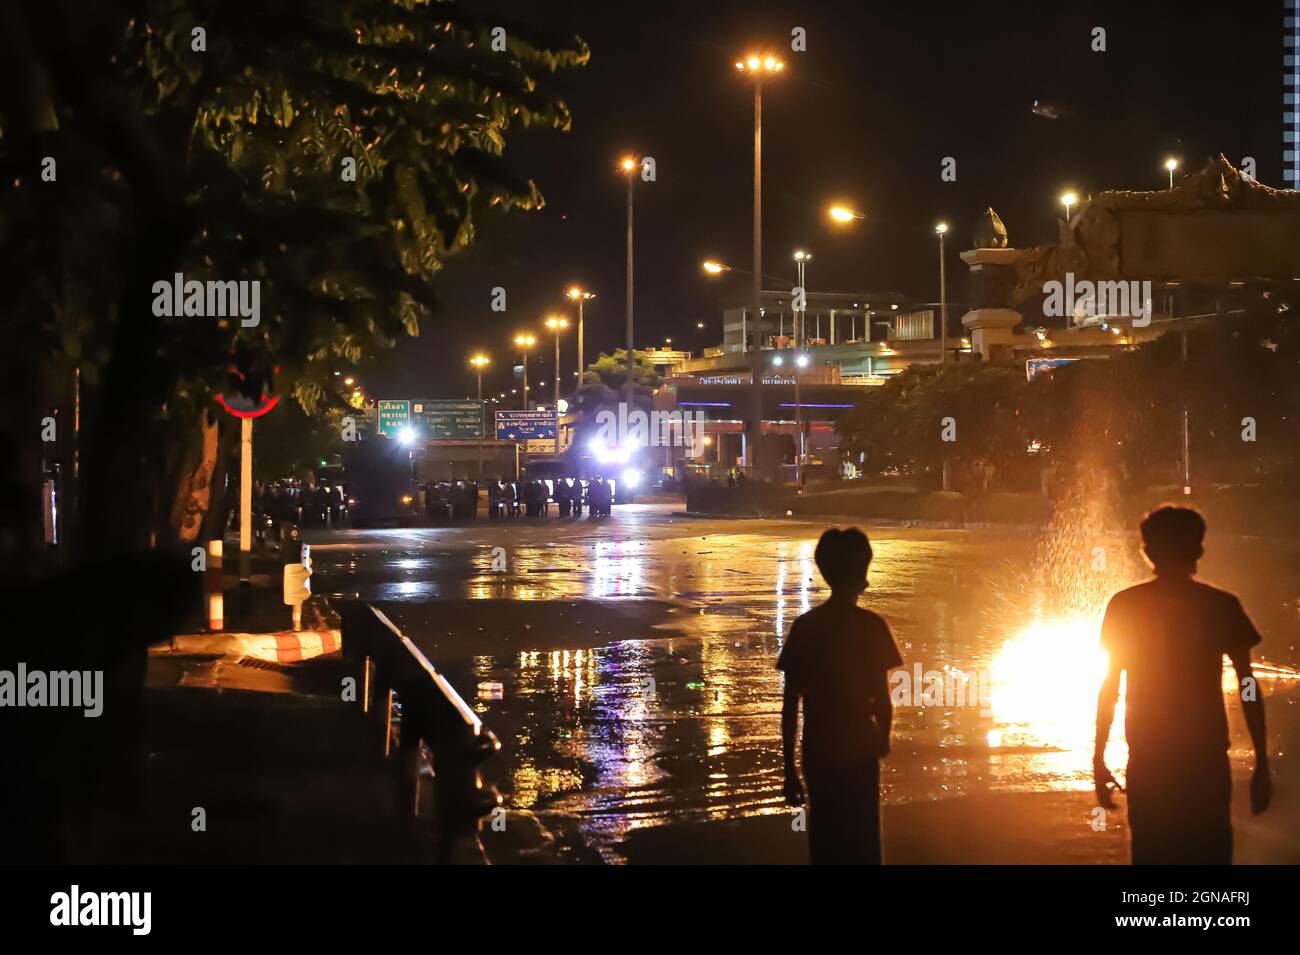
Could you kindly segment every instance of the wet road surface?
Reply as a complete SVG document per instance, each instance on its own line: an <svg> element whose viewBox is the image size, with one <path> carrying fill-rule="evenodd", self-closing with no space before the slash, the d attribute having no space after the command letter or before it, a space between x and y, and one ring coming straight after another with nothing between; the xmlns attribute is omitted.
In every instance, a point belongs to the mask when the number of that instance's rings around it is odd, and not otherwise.
<svg viewBox="0 0 1300 955"><path fill-rule="evenodd" d="M780 679L773 665L791 621L827 595L812 555L824 522L706 519L683 516L678 505L630 505L605 520L509 519L446 527L332 532L312 534L316 592L374 600L439 666L503 741L503 751L486 770L514 813L529 814L563 859L621 861L620 846L632 828L781 812ZM1102 665L1095 624L1108 594L1140 576L1135 540L1074 527L1043 534L869 527L875 554L864 602L890 622L907 667L896 679L895 744L881 781L886 803L922 801L956 795L1091 789L1092 714ZM1210 539L1202 577L1239 593L1266 639L1258 655L1279 666L1278 676L1264 678L1272 735L1290 738L1296 725L1297 597L1300 589L1300 546ZM1229 708L1235 760L1246 761L1244 729L1235 702ZM1112 765L1124 765L1122 735L1109 752ZM1280 776L1295 771L1286 751L1274 764Z"/></svg>

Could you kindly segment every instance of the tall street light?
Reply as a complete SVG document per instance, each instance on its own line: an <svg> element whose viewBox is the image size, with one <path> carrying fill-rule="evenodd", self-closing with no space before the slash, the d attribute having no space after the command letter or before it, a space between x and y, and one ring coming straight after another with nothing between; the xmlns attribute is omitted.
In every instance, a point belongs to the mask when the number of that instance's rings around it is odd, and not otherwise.
<svg viewBox="0 0 1300 955"><path fill-rule="evenodd" d="M735 64L738 71L752 79L754 88L754 139L753 162L754 167L752 301L752 307L755 320L755 353L752 363L753 389L752 412L752 436L746 464L752 467L758 466L760 457L762 401L761 397L762 366L760 353L762 328L761 319L762 231L761 192L762 86L764 77L774 77L784 69L784 63L771 54L763 55L752 53Z"/></svg>
<svg viewBox="0 0 1300 955"><path fill-rule="evenodd" d="M620 167L627 181L626 270L626 380L624 386L624 403L630 411L632 405L634 344L633 245L633 205L635 173L639 164L635 158L628 156L621 160Z"/></svg>
<svg viewBox="0 0 1300 955"><path fill-rule="evenodd" d="M1065 208L1065 218L1067 223L1069 222L1071 207L1077 204L1078 200L1077 194L1072 191L1067 191L1061 195L1060 200Z"/></svg>
<svg viewBox="0 0 1300 955"><path fill-rule="evenodd" d="M583 307L586 300L592 299L596 295L576 285L568 289L567 296L577 302L578 312L577 341L578 387L581 386L583 374L585 370L584 359L584 326Z"/></svg>
<svg viewBox="0 0 1300 955"><path fill-rule="evenodd" d="M1174 185L1174 173L1179 165L1179 161L1175 157L1170 157L1165 161L1164 166L1168 172L1169 180L1169 188L1172 189Z"/></svg>
<svg viewBox="0 0 1300 955"><path fill-rule="evenodd" d="M555 342L555 366L554 399L558 414L560 395L560 332L569 326L566 318L554 315L547 318L545 322L546 327L553 330Z"/></svg>
<svg viewBox="0 0 1300 955"><path fill-rule="evenodd" d="M805 267L807 262L811 261L812 254L804 250L796 250L793 255L797 268L797 281L799 288L803 291L805 299L799 310L798 325L795 335L795 347L800 348L805 337L806 301L807 289L805 283Z"/></svg>
<svg viewBox="0 0 1300 955"><path fill-rule="evenodd" d="M938 222L934 228L939 240L940 311L941 365L946 365L948 360L947 337L948 320L947 309L946 286L945 238L948 227L945 222Z"/></svg>
<svg viewBox="0 0 1300 955"><path fill-rule="evenodd" d="M468 361L475 371L477 382L477 399L480 406L480 424L477 461L479 476L483 474L482 439L486 429L486 412L482 396L482 377L484 368L490 364L490 358L486 355L480 353L472 356Z"/></svg>
<svg viewBox="0 0 1300 955"><path fill-rule="evenodd" d="M522 386L521 409L528 410L528 379L527 370L528 350L536 344L536 339L534 335L527 333L520 333L514 339L515 345L521 349L523 357L523 377Z"/></svg>

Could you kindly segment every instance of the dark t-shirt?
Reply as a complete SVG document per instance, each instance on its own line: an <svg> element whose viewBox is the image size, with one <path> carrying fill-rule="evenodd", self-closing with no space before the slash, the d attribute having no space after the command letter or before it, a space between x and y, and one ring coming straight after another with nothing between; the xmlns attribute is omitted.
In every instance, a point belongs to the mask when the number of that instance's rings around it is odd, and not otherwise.
<svg viewBox="0 0 1300 955"><path fill-rule="evenodd" d="M1115 665L1126 671L1125 696L1125 729L1131 761L1179 759L1209 762L1221 758L1229 743L1222 685L1223 655L1245 653L1262 639L1235 596L1188 578L1160 577L1117 593L1110 601L1103 620L1101 643Z"/></svg>
<svg viewBox="0 0 1300 955"><path fill-rule="evenodd" d="M792 689L804 699L803 763L831 767L849 764L879 755L879 736L867 705L874 686L883 686L886 672L903 664L886 621L876 614L853 606L826 603L800 616L791 627L790 634L775 666L786 673L787 693Z"/></svg>

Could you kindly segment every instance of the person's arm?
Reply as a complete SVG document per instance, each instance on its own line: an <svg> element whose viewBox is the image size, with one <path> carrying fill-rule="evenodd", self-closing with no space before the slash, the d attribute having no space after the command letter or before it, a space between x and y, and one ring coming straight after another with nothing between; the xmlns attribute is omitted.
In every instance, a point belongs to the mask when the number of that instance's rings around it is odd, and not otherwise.
<svg viewBox="0 0 1300 955"><path fill-rule="evenodd" d="M878 758L885 758L889 753L892 728L893 708L888 686L888 674L882 670L872 681L869 702L869 711L879 732L879 741Z"/></svg>
<svg viewBox="0 0 1300 955"><path fill-rule="evenodd" d="M804 789L798 773L796 756L798 727L799 693L786 674L781 719L784 766L784 794L786 801L792 805L802 805L804 801Z"/></svg>
<svg viewBox="0 0 1300 955"><path fill-rule="evenodd" d="M1097 698L1093 765L1094 787L1098 803L1103 809L1116 809L1111 788L1122 789L1105 763L1105 753L1118 699L1121 676L1124 668L1120 661L1118 648L1125 636L1114 597L1106 609L1101 628L1101 646L1106 651L1107 667Z"/></svg>
<svg viewBox="0 0 1300 955"><path fill-rule="evenodd" d="M1112 659L1108 659L1107 670L1098 694L1096 710L1096 721L1093 769L1095 791L1099 805L1106 809L1116 808L1110 787L1119 788L1119 784L1105 764L1105 752L1118 698L1121 670Z"/></svg>
<svg viewBox="0 0 1300 955"><path fill-rule="evenodd" d="M1251 782L1251 806L1253 815L1266 811L1271 802L1272 790L1267 748L1267 737L1264 707L1261 688L1251 666L1249 647L1232 651L1230 658L1236 673L1243 713L1255 753L1255 767Z"/></svg>

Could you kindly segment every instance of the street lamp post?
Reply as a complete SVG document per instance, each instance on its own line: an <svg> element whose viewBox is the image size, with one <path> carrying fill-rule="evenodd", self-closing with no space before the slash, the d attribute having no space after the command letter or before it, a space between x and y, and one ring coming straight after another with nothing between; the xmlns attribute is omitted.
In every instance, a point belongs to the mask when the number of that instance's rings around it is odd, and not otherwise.
<svg viewBox="0 0 1300 955"><path fill-rule="evenodd" d="M808 354L800 353L795 356L792 374L795 388L795 407L797 436L796 449L796 484L802 487L802 466L806 455L804 429L802 414L801 391L801 379L800 372L808 366L810 360ZM773 366L780 368L783 364L783 358L778 355L773 361Z"/></svg>
<svg viewBox="0 0 1300 955"><path fill-rule="evenodd" d="M1067 223L1069 222L1071 207L1078 203L1078 199L1077 194L1072 191L1066 191L1060 198L1061 203L1065 206L1065 218Z"/></svg>
<svg viewBox="0 0 1300 955"><path fill-rule="evenodd" d="M470 358L470 364L475 369L477 384L477 399L480 406L480 425L477 452L478 473L482 477L483 469L482 442L486 427L486 413L482 395L482 378L483 370L490 362L490 358L483 354L476 354Z"/></svg>
<svg viewBox="0 0 1300 955"><path fill-rule="evenodd" d="M796 418L798 437L796 469L796 485L802 488L802 467L806 457L805 437L800 389L801 372L809 363L808 354L798 354L795 359L795 368L794 372L795 390Z"/></svg>
<svg viewBox="0 0 1300 955"><path fill-rule="evenodd" d="M634 346L634 277L633 254L634 192L635 171L638 164L632 157L625 157L620 164L627 181L626 269L626 378L624 386L624 403L630 412L632 403Z"/></svg>
<svg viewBox="0 0 1300 955"><path fill-rule="evenodd" d="M1169 182L1169 188L1172 189L1174 185L1174 173L1179 165L1179 161L1175 158L1171 157L1166 160L1164 165L1168 172Z"/></svg>
<svg viewBox="0 0 1300 955"><path fill-rule="evenodd" d="M806 306L807 289L805 283L805 267L807 262L811 261L812 255L804 250L795 250L794 257L797 267L797 279L799 288L803 291L804 299L799 310L797 327L794 331L795 348L801 347L805 338Z"/></svg>
<svg viewBox="0 0 1300 955"><path fill-rule="evenodd" d="M762 327L761 320L762 230L761 180L762 132L762 80L765 75L774 75L784 70L784 63L772 55L751 54L743 60L736 62L736 67L740 72L753 78L754 87L753 216L753 259L751 301L755 325L755 348L752 363L752 436L749 442L747 465L753 468L759 466L762 429L762 378L761 347Z"/></svg>
<svg viewBox="0 0 1300 955"><path fill-rule="evenodd" d="M553 330L555 342L555 364L556 376L554 384L554 401L558 413L560 394L560 332L569 326L566 318L559 316L552 316L547 318L545 323L547 327Z"/></svg>
<svg viewBox="0 0 1300 955"><path fill-rule="evenodd" d="M593 293L587 291L579 286L572 286L567 293L568 297L576 301L578 309L577 342L577 359L578 381L576 387L580 387L582 382L582 376L585 370L584 357L584 301L595 297Z"/></svg>
<svg viewBox="0 0 1300 955"><path fill-rule="evenodd" d="M531 334L523 333L515 336L514 343L522 350L523 360L522 366L523 370L521 409L528 410L528 376L527 371L528 349L536 345L536 338Z"/></svg>
<svg viewBox="0 0 1300 955"><path fill-rule="evenodd" d="M946 287L945 238L948 227L946 223L940 222L934 227L939 239L940 312L941 365L946 365L948 360L947 337L948 319L947 310Z"/></svg>

